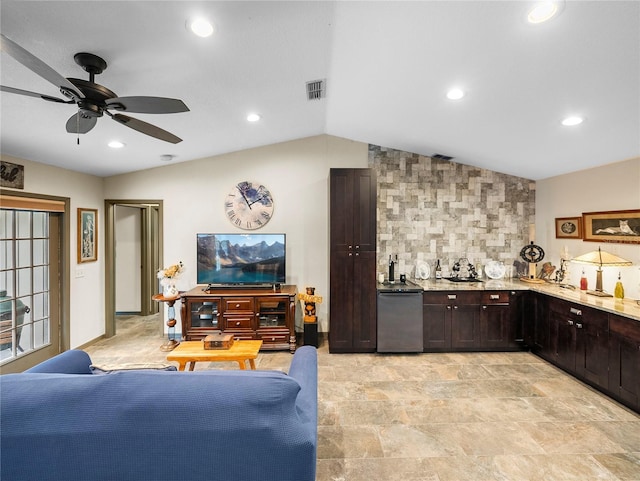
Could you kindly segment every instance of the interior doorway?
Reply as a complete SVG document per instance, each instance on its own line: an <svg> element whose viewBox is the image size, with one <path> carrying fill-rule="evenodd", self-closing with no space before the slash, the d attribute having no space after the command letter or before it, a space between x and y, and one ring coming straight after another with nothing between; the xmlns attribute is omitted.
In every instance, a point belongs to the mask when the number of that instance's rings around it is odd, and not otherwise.
<svg viewBox="0 0 640 481"><path fill-rule="evenodd" d="M134 280L136 285L132 287L138 300L132 300L130 295L126 302L139 308L140 315L147 316L159 312L159 304L151 299L157 293L158 281L156 274L162 265L163 239L162 200L107 199L105 204L105 337L112 337L116 332L116 320L118 292L118 284L122 274L126 276L126 282ZM125 229L127 234L119 236ZM160 322L158 329L163 329ZM118 248L119 241L122 249ZM132 227L135 222L140 223Z"/></svg>

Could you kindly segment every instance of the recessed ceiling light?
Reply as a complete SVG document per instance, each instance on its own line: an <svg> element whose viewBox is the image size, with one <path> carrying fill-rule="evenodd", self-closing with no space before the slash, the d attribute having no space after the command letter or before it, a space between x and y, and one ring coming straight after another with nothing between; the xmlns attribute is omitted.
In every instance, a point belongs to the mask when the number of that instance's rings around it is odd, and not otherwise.
<svg viewBox="0 0 640 481"><path fill-rule="evenodd" d="M529 11L527 18L530 23L536 24L544 22L550 19L558 13L560 9L560 2L556 1L542 1L535 4Z"/></svg>
<svg viewBox="0 0 640 481"><path fill-rule="evenodd" d="M172 161L175 156L176 155L170 154L164 154L160 155L160 160L166 162Z"/></svg>
<svg viewBox="0 0 640 481"><path fill-rule="evenodd" d="M252 113L247 116L247 121L252 122L256 122L260 120L261 118L260 114Z"/></svg>
<svg viewBox="0 0 640 481"><path fill-rule="evenodd" d="M583 122L583 118L578 116L571 116L562 120L562 125L567 126L575 126L580 124Z"/></svg>
<svg viewBox="0 0 640 481"><path fill-rule="evenodd" d="M126 145L120 141L114 140L115 141L110 141L108 144L109 147L115 149L123 148Z"/></svg>
<svg viewBox="0 0 640 481"><path fill-rule="evenodd" d="M193 32L197 36L205 38L211 36L214 31L214 27L209 21L202 17L198 17L187 21L187 25L189 30Z"/></svg>
<svg viewBox="0 0 640 481"><path fill-rule="evenodd" d="M458 100L464 97L465 94L464 91L458 88L453 88L448 91L446 95L448 99L453 100Z"/></svg>

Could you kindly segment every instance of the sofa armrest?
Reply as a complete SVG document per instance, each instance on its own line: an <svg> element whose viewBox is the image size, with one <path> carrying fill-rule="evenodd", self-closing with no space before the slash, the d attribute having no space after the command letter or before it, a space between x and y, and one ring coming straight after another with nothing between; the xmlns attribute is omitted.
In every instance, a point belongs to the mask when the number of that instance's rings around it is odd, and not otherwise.
<svg viewBox="0 0 640 481"><path fill-rule="evenodd" d="M288 375L296 380L301 387L296 403L300 415L308 415L314 426L317 426L317 396L318 370L317 351L314 346L300 346L295 352L289 370Z"/></svg>
<svg viewBox="0 0 640 481"><path fill-rule="evenodd" d="M25 371L29 373L50 373L73 374L94 374L90 367L92 363L88 354L81 350L69 350L55 356Z"/></svg>

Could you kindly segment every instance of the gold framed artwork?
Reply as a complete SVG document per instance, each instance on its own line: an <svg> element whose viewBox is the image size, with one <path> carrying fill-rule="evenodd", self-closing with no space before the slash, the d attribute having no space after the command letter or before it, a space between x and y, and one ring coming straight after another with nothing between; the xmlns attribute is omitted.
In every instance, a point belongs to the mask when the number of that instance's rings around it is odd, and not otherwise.
<svg viewBox="0 0 640 481"><path fill-rule="evenodd" d="M97 209L83 208L77 208L77 262L81 263L97 261L98 257L98 230L97 217L98 213Z"/></svg>
<svg viewBox="0 0 640 481"><path fill-rule="evenodd" d="M595 242L628 243L640 244L640 209L638 210L627 210L595 212L583 213L583 225L584 231L583 240Z"/></svg>
<svg viewBox="0 0 640 481"><path fill-rule="evenodd" d="M582 218L579 216L575 217L571 217L555 218L555 224L556 238L569 239L582 239L583 234L582 231Z"/></svg>

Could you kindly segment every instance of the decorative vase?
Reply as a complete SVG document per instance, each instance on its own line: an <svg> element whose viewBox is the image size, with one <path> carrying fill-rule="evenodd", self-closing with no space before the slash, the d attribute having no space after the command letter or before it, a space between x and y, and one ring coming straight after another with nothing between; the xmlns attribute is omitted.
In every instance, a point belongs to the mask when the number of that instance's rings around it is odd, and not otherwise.
<svg viewBox="0 0 640 481"><path fill-rule="evenodd" d="M170 298L177 297L179 292L176 286L174 281L170 279L169 278L165 284L164 283L163 290L163 296L166 298Z"/></svg>

